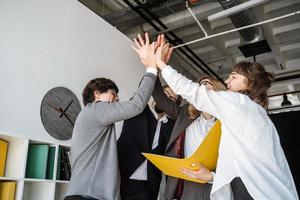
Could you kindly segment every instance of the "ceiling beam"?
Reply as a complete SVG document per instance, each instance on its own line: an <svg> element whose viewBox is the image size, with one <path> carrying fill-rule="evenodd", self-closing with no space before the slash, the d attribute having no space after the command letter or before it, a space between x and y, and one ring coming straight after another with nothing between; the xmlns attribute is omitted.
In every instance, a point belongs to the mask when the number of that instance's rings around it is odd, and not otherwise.
<svg viewBox="0 0 300 200"><path fill-rule="evenodd" d="M242 3L238 5L227 9L209 16L207 17L208 21L215 21L221 19L222 19L229 16L240 12L251 8L266 2L270 0L252 0L244 3Z"/></svg>

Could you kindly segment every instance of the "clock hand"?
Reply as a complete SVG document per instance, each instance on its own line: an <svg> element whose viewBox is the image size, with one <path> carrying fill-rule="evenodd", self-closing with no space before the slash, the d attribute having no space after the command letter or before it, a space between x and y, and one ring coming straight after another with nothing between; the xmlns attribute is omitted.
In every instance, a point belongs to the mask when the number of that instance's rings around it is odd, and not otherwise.
<svg viewBox="0 0 300 200"><path fill-rule="evenodd" d="M72 100L65 109L64 112L66 112L69 107L70 107L73 102L73 100Z"/></svg>
<svg viewBox="0 0 300 200"><path fill-rule="evenodd" d="M64 113L63 112L63 116L65 116L68 121L72 124L73 127L74 125L74 124L70 118Z"/></svg>
<svg viewBox="0 0 300 200"><path fill-rule="evenodd" d="M66 113L61 109L63 108L59 108L59 110L61 113L60 117L59 115L60 118L65 115L66 116L70 117L70 115Z"/></svg>
<svg viewBox="0 0 300 200"><path fill-rule="evenodd" d="M67 117L69 117L69 114L65 113L62 108L58 108L48 103L47 102L48 106L61 113L60 118L64 115Z"/></svg>
<svg viewBox="0 0 300 200"><path fill-rule="evenodd" d="M55 110L61 113L64 111L60 108L57 108L54 106L48 103L47 102L48 106L49 106Z"/></svg>
<svg viewBox="0 0 300 200"><path fill-rule="evenodd" d="M73 100L72 100L63 111L61 115L60 116L61 118L62 116L67 110L71 105L73 102Z"/></svg>

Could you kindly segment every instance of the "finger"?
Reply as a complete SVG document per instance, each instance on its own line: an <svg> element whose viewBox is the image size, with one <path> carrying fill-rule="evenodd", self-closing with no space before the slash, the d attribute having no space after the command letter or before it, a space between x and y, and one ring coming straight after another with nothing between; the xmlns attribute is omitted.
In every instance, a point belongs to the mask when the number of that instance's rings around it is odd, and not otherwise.
<svg viewBox="0 0 300 200"><path fill-rule="evenodd" d="M146 44L148 47L149 43L149 36L147 32L145 34Z"/></svg>
<svg viewBox="0 0 300 200"><path fill-rule="evenodd" d="M170 46L168 54L170 57L172 53L174 49L175 48L171 47Z"/></svg>
<svg viewBox="0 0 300 200"><path fill-rule="evenodd" d="M141 46L137 39L136 38L133 39L135 44L138 48L141 48Z"/></svg>
<svg viewBox="0 0 300 200"><path fill-rule="evenodd" d="M190 173L192 172L186 169L181 169L181 172L188 176L192 178L196 178L196 176L192 173Z"/></svg>
<svg viewBox="0 0 300 200"><path fill-rule="evenodd" d="M186 172L182 170L180 170L180 172L188 176L190 175Z"/></svg>
<svg viewBox="0 0 300 200"><path fill-rule="evenodd" d="M139 50L133 45L131 45L131 48L137 53L139 53Z"/></svg>
<svg viewBox="0 0 300 200"><path fill-rule="evenodd" d="M161 42L161 36L159 34L157 37L157 41L156 41L159 46Z"/></svg>
<svg viewBox="0 0 300 200"><path fill-rule="evenodd" d="M150 46L151 53L155 54L153 53L155 53L155 48L156 42L152 42Z"/></svg>
<svg viewBox="0 0 300 200"><path fill-rule="evenodd" d="M147 56L146 57L148 58L155 53L153 53L154 51L154 46L153 48L154 44L152 43L148 46L147 51Z"/></svg>
<svg viewBox="0 0 300 200"><path fill-rule="evenodd" d="M158 46L157 51L156 49L156 54L157 58L160 58L161 59L162 50L162 46Z"/></svg>
<svg viewBox="0 0 300 200"><path fill-rule="evenodd" d="M169 45L165 45L163 48L164 53L165 53L166 55L169 50Z"/></svg>
<svg viewBox="0 0 300 200"><path fill-rule="evenodd" d="M165 58L166 58L166 60L167 62L170 58L173 51L173 48L169 48L168 52Z"/></svg>
<svg viewBox="0 0 300 200"><path fill-rule="evenodd" d="M145 44L143 39L140 34L138 34L139 44L140 42L141 46L144 46Z"/></svg>
<svg viewBox="0 0 300 200"><path fill-rule="evenodd" d="M185 168L181 168L181 170L186 172L187 173L191 173L192 171L192 170Z"/></svg>
<svg viewBox="0 0 300 200"><path fill-rule="evenodd" d="M165 38L164 34L161 34L161 44L165 44Z"/></svg>
<svg viewBox="0 0 300 200"><path fill-rule="evenodd" d="M168 49L169 47L169 43L165 43L167 44L164 44L164 49Z"/></svg>
<svg viewBox="0 0 300 200"><path fill-rule="evenodd" d="M159 46L159 44L160 43L156 42L154 44L154 51L156 52Z"/></svg>
<svg viewBox="0 0 300 200"><path fill-rule="evenodd" d="M189 175L193 174L191 172L191 171L185 168L181 168L181 171L186 174Z"/></svg>

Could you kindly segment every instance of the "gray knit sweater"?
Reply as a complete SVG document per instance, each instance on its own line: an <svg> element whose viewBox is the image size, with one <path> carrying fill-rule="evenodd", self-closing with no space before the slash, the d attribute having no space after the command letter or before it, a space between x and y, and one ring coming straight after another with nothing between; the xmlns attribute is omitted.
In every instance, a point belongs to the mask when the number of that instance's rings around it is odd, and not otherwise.
<svg viewBox="0 0 300 200"><path fill-rule="evenodd" d="M71 144L71 159L72 175L67 194L67 196L74 195L78 195L89 196L101 200L116 200L120 199L119 192L119 186L120 180L117 156L115 122L131 118L143 111L150 97L156 80L156 76L150 73L146 73L143 78L137 91L131 99L127 101L112 103L99 102L95 103L91 103L84 107L80 113L75 123Z"/></svg>

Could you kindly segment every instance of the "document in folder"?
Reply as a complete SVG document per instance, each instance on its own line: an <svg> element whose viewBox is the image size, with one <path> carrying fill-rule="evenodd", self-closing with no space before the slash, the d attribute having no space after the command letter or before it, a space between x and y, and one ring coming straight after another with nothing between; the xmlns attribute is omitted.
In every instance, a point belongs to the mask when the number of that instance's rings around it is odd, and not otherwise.
<svg viewBox="0 0 300 200"><path fill-rule="evenodd" d="M170 157L147 153L143 153L144 156L166 175L175 177L195 182L202 183L206 183L207 181L191 178L181 172L179 168L186 168L192 170L199 170L199 163L204 166L210 170L215 170L217 162L219 145L220 141L221 133L221 124L219 120L217 120L201 144L198 148L193 154L193 155L185 159L181 159Z"/></svg>

